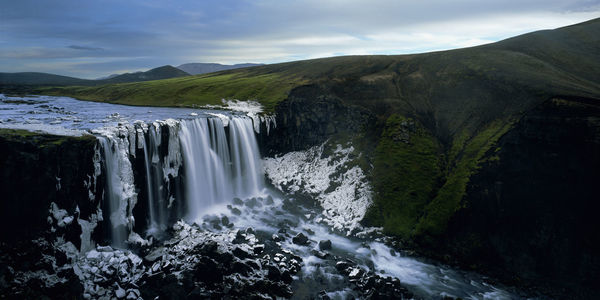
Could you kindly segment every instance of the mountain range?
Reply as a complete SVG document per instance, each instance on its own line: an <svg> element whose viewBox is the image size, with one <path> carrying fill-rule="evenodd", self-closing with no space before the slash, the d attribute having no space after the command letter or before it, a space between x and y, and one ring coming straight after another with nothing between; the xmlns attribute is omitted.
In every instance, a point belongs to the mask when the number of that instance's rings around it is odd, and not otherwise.
<svg viewBox="0 0 600 300"><path fill-rule="evenodd" d="M114 74L94 80L84 79L47 73L33 72L4 73L0 72L0 91L5 90L9 90L24 86L93 86L117 83L137 82L166 79L208 73L226 70L256 66L260 66L262 64L247 64L225 65L214 63L189 63L175 67L167 65L151 69L147 71L119 74Z"/></svg>

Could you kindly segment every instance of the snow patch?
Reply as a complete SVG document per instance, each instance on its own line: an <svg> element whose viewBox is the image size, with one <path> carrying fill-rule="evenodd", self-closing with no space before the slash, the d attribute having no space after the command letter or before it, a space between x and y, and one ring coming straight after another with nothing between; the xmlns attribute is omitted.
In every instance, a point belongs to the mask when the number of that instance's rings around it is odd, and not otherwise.
<svg viewBox="0 0 600 300"><path fill-rule="evenodd" d="M357 166L349 166L352 161L350 156L355 151L352 146L345 148L340 144L328 158L323 155L326 143L313 147L305 151L290 152L282 156L264 159L263 165L267 176L278 189L285 192L295 193L299 192L312 194L319 202L323 208L324 222L336 229L341 231L345 230L347 235L357 229L361 229L360 223L372 201L372 190L362 169Z"/></svg>

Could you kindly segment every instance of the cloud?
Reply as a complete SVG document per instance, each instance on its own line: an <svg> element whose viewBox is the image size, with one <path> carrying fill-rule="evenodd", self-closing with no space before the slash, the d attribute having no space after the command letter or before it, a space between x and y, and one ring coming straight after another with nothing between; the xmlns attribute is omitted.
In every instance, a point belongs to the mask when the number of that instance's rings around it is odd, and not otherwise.
<svg viewBox="0 0 600 300"><path fill-rule="evenodd" d="M89 1L67 0L43 1L21 0L6 2L0 12L0 37L0 61L3 71L37 71L32 66L44 66L48 72L94 78L116 72L110 70L150 68L166 64L176 65L191 62L216 62L225 63L258 62L270 63L334 55L365 54L401 54L457 48L492 42L530 31L560 27L600 17L600 5L597 1L581 0L463 0L453 1L437 0L421 1L373 0L369 1L349 0L300 0L292 1L270 0L207 0L203 1L189 0L172 1L144 0L121 1L117 0Z"/></svg>
<svg viewBox="0 0 600 300"><path fill-rule="evenodd" d="M91 47L75 45L71 45L67 47L67 48L79 50L96 51L101 51L105 49L98 47Z"/></svg>

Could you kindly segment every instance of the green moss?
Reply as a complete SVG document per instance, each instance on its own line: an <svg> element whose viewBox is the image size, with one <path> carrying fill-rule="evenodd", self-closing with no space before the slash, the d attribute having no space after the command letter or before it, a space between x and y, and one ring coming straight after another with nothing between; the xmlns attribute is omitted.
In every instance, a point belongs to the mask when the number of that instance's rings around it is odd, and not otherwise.
<svg viewBox="0 0 600 300"><path fill-rule="evenodd" d="M441 173L439 165L439 156L440 146L430 133L413 120L396 115L392 115L388 118L381 138L375 151L374 162L374 187L376 192L373 206L369 212L367 218L374 223L382 226L389 233L405 237L411 236L416 225L435 188Z"/></svg>
<svg viewBox="0 0 600 300"><path fill-rule="evenodd" d="M173 106L220 105L222 99L254 100L260 102L267 111L272 111L277 103L285 99L292 88L305 82L297 77L280 74L253 74L245 72L238 72L229 74L222 73L192 76L153 81L107 85L96 87L62 87L42 89L41 92L45 94L69 96L85 100L108 102L133 105Z"/></svg>
<svg viewBox="0 0 600 300"><path fill-rule="evenodd" d="M92 143L95 143L96 139L93 135L85 135L78 137L53 135L45 133L42 133L19 129L14 129L0 128L0 138L5 139L11 141L19 141L32 140L41 147L49 147L60 146L66 142L76 140L80 140Z"/></svg>
<svg viewBox="0 0 600 300"><path fill-rule="evenodd" d="M437 194L424 210L425 214L420 220L416 232L417 235L437 235L442 234L445 230L448 222L455 212L461 208L461 202L466 192L467 185L471 176L476 172L480 163L485 154L498 140L503 135L511 128L512 122L501 120L497 120L489 125L469 139L466 139L469 135L465 132L455 139L449 154L450 160L446 181L440 189Z"/></svg>
<svg viewBox="0 0 600 300"><path fill-rule="evenodd" d="M450 148L445 153L435 137L422 126L413 120L394 114L388 118L374 155L373 183L375 192L374 205L368 212L366 219L369 224L383 227L387 233L410 239L443 234L450 219L461 207L469 179L477 170L486 152L492 148L500 137L510 129L512 122L500 120L491 123L475 134L471 134L466 130L455 136Z"/></svg>

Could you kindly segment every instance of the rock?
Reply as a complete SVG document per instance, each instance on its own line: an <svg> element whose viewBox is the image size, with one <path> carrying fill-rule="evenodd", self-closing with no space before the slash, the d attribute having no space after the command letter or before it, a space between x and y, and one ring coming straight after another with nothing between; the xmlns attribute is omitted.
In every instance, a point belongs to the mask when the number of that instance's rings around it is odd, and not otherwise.
<svg viewBox="0 0 600 300"><path fill-rule="evenodd" d="M357 279L361 277L364 273L364 272L361 268L357 267L354 267L349 273L349 278L353 279Z"/></svg>
<svg viewBox="0 0 600 300"><path fill-rule="evenodd" d="M274 203L273 199L271 195L269 195L266 200L266 204L269 205L273 205Z"/></svg>
<svg viewBox="0 0 600 300"><path fill-rule="evenodd" d="M308 228L305 228L305 231L310 235L314 235L315 233L312 229Z"/></svg>
<svg viewBox="0 0 600 300"><path fill-rule="evenodd" d="M336 264L336 269L341 272L346 272L347 269L351 267L351 264L349 262L343 261L338 261Z"/></svg>
<svg viewBox="0 0 600 300"><path fill-rule="evenodd" d="M230 223L229 218L226 216L222 216L221 221L221 222L223 225L224 226L228 227Z"/></svg>
<svg viewBox="0 0 600 300"><path fill-rule="evenodd" d="M321 240L319 243L319 249L322 251L327 250L331 250L332 248L332 244L330 240Z"/></svg>
<svg viewBox="0 0 600 300"><path fill-rule="evenodd" d="M251 209L257 207L261 207L262 205L258 202L256 198L252 198L248 200L243 204Z"/></svg>
<svg viewBox="0 0 600 300"><path fill-rule="evenodd" d="M264 244L257 244L259 245L255 245L253 249L254 254L262 254L260 253L264 252L265 246Z"/></svg>
<svg viewBox="0 0 600 300"><path fill-rule="evenodd" d="M247 242L246 236L243 232L238 230L236 233L236 236L234 240L233 241L234 244L242 244Z"/></svg>
<svg viewBox="0 0 600 300"><path fill-rule="evenodd" d="M320 251L316 250L312 250L311 254L312 253L315 256L322 259L326 259L329 255L330 254Z"/></svg>
<svg viewBox="0 0 600 300"><path fill-rule="evenodd" d="M232 268L231 270L235 273L237 273L246 276L254 270L251 267L244 263L240 261L237 261L233 263Z"/></svg>
<svg viewBox="0 0 600 300"><path fill-rule="evenodd" d="M146 261L153 262L167 253L166 249L164 247L160 247L156 249L155 249L152 251L147 255L144 258Z"/></svg>
<svg viewBox="0 0 600 300"><path fill-rule="evenodd" d="M241 199L236 197L237 198L233 198L233 204L235 205L242 206L244 204L242 200Z"/></svg>
<svg viewBox="0 0 600 300"><path fill-rule="evenodd" d="M307 245L309 240L308 241L308 237L302 233L298 233L297 235L293 237L292 241L294 244L301 245Z"/></svg>
<svg viewBox="0 0 600 300"><path fill-rule="evenodd" d="M102 252L112 252L114 251L112 247L108 246L97 246L97 251Z"/></svg>
<svg viewBox="0 0 600 300"><path fill-rule="evenodd" d="M241 211L237 208L235 207L234 206L231 210L232 213L236 215L241 215Z"/></svg>
<svg viewBox="0 0 600 300"><path fill-rule="evenodd" d="M277 281L281 279L281 272L277 266L272 265L268 265L267 268L268 274L267 276L270 280Z"/></svg>
<svg viewBox="0 0 600 300"><path fill-rule="evenodd" d="M249 252L244 249L243 249L240 247L235 247L232 252L236 257L243 259L248 258L252 256Z"/></svg>
<svg viewBox="0 0 600 300"><path fill-rule="evenodd" d="M272 240L276 242L282 241L283 239L280 235L274 234L272 236Z"/></svg>
<svg viewBox="0 0 600 300"><path fill-rule="evenodd" d="M115 291L115 296L119 299L125 298L126 296L126 291L120 287Z"/></svg>
<svg viewBox="0 0 600 300"><path fill-rule="evenodd" d="M101 255L98 251L94 250L92 250L88 252L86 256L88 260L99 260Z"/></svg>

